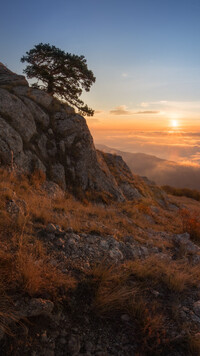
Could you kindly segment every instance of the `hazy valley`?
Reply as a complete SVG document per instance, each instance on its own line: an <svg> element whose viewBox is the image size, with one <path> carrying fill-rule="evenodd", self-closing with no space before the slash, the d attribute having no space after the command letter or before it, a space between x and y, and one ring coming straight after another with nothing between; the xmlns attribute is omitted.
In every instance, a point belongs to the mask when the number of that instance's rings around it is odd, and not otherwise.
<svg viewBox="0 0 200 356"><path fill-rule="evenodd" d="M114 154L122 156L124 160L131 169L133 173L143 176L145 176L152 180L157 184L161 186L164 185L169 185L178 188L187 188L200 190L200 167L193 165L185 165L171 161L161 159L155 156L142 153L136 153L124 152L101 144L97 144L96 147L101 150Z"/></svg>

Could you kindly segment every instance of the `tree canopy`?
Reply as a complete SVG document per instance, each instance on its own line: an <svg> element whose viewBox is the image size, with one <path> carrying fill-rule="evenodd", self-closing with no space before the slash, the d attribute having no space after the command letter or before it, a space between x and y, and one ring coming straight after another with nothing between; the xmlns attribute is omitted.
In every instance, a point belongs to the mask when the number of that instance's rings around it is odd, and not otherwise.
<svg viewBox="0 0 200 356"><path fill-rule="evenodd" d="M32 85L46 91L50 94L65 100L70 105L77 108L81 114L90 116L94 115L94 111L90 108L80 99L83 89L88 92L91 86L96 80L92 71L88 69L85 57L82 55L78 56L61 50L49 44L40 43L28 52L21 58L21 62L27 62L28 64L24 71L29 79L36 78L38 82Z"/></svg>

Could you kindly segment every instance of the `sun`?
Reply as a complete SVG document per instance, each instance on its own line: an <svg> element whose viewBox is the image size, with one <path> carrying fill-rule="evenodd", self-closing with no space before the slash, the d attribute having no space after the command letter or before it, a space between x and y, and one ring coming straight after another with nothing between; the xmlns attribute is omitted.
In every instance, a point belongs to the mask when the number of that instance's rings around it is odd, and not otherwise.
<svg viewBox="0 0 200 356"><path fill-rule="evenodd" d="M171 120L171 125L173 128L177 128L178 126L178 121L176 120Z"/></svg>

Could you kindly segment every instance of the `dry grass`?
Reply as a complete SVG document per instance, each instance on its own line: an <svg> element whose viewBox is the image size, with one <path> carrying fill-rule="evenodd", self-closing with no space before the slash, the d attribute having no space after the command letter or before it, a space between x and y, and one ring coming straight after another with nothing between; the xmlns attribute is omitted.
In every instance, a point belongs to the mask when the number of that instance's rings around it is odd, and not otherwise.
<svg viewBox="0 0 200 356"><path fill-rule="evenodd" d="M153 287L160 285L161 286L167 287L169 291L174 292L180 293L192 287L197 287L200 281L199 270L198 266L190 266L187 262L181 261L171 261L159 259L159 256L152 256L143 261L139 260L132 261L126 264L126 272L129 276L133 276L143 282L148 283Z"/></svg>
<svg viewBox="0 0 200 356"><path fill-rule="evenodd" d="M199 270L198 266L191 266L185 262L167 261L159 259L157 256L152 256L144 260L138 259L134 261L129 261L122 265L117 267L113 267L105 268L104 265L100 265L94 268L92 272L92 277L96 280L98 287L95 302L102 314L106 314L109 311L128 307L130 299L138 298L138 294L141 290L149 290L153 288L167 288L169 292L180 293L190 289L192 287L197 287L200 282Z"/></svg>
<svg viewBox="0 0 200 356"><path fill-rule="evenodd" d="M176 188L166 185L161 187L163 188L162 189L169 194L171 194L175 196L184 196L193 199L197 201L200 201L200 192L197 190L195 190L187 188Z"/></svg>
<svg viewBox="0 0 200 356"><path fill-rule="evenodd" d="M93 280L93 284L90 283L95 291L93 294L93 308L96 313L107 318L114 318L118 320L119 316L125 313L129 315L130 319L129 324L132 327L138 341L138 355L160 355L166 349L172 350L185 349L188 355L199 355L199 338L190 335L183 340L182 344L177 346L170 334L171 326L167 310L173 307L168 302L168 297L179 295L179 304L181 296L184 298L184 292L189 292L192 287L198 287L200 280L199 269L181 261L181 262L170 261L170 265L167 261L157 259L159 258L155 256L144 260L136 260L131 262L127 262L120 266L111 266L105 267L105 263L94 267L91 273ZM179 323L178 317L172 317L174 325L181 331L184 326ZM160 292L155 300L153 289ZM163 310L163 302L165 306ZM171 310L172 315L174 310Z"/></svg>
<svg viewBox="0 0 200 356"><path fill-rule="evenodd" d="M59 268L52 265L51 260L42 244L36 237L36 229L45 227L49 223L57 224L64 229L71 228L76 232L81 232L101 234L102 236L111 235L118 239L128 235L133 235L138 241L164 249L172 247L169 242L149 238L149 233L145 234L145 227L149 228L149 224L145 219L146 214L152 217L155 221L154 230L180 233L180 216L175 217L174 212L166 211L159 206L159 214L155 214L150 207L157 205L152 196L143 199L136 204L131 202L113 203L109 205L92 203L87 200L80 202L70 195L50 197L42 186L46 176L36 171L33 176L19 175L14 171L10 172L6 170L0 169L0 240L1 244L0 259L0 327L6 328L5 317L12 318L8 295L12 298L14 294L33 296L47 296L55 301L60 300L67 291L75 286L75 280L69 275L64 275ZM154 256L145 260L136 260L117 267L96 266L91 272L92 284L90 285L94 290L92 301L93 308L98 314L108 317L114 317L123 313L129 313L134 332L143 346L140 351L147 350L148 355L157 355L168 343L166 335L166 316L162 314L159 302L155 303L151 292L153 288L163 291L167 294L182 294L200 283L198 268L187 264L182 261L165 261ZM194 350L198 349L198 343L196 339L190 339L190 348ZM7 208L12 202L21 208L15 213ZM145 183L140 189L147 189ZM138 179L138 185L142 184Z"/></svg>
<svg viewBox="0 0 200 356"><path fill-rule="evenodd" d="M12 300L17 295L33 297L43 297L47 296L54 301L58 301L65 295L67 295L67 291L75 286L75 280L69 275L63 274L59 268L52 265L52 257L46 253L45 249L41 242L34 236L33 221L32 202L35 202L34 210L38 210L38 206L36 202L36 197L40 190L44 177L37 173L31 177L19 176L15 173L0 169L0 192L1 196L0 205L0 241L1 245L0 256L0 329L9 332L8 324L15 319L15 310L12 304Z"/></svg>
<svg viewBox="0 0 200 356"><path fill-rule="evenodd" d="M92 275L96 284L96 292L94 297L93 308L99 314L105 317L115 317L119 314L126 313L130 316L130 320L133 330L136 334L139 345L140 352L148 352L148 355L157 355L163 347L167 345L168 341L166 336L165 323L165 317L162 313L159 304L154 302L155 301L148 302L148 296L145 290L146 288L136 281L131 281L125 265L118 267L114 266L106 268L100 265L95 267L92 272Z"/></svg>
<svg viewBox="0 0 200 356"><path fill-rule="evenodd" d="M137 233L137 227L145 228L149 226L149 222L145 218L145 214L152 216L155 221L155 229L159 231L165 227L174 232L179 225L173 220L173 225L171 222L172 215L161 209L159 216L151 211L148 205L156 205L152 198L145 198L137 204L131 202L117 203L113 203L109 205L91 203L87 199L83 202L77 200L68 194L62 197L50 197L42 187L45 177L41 172L35 172L33 176L18 175L14 172L9 172L5 170L0 170L0 190L2 197L0 204L0 214L4 214L6 202L10 200L20 200L24 201L26 205L26 209L31 221L36 225L46 225L49 223L57 224L65 229L70 227L77 232L95 233L103 235L113 235L118 239L128 234L135 235L135 239L140 238ZM0 219L4 221L3 215ZM20 224L20 220L17 224Z"/></svg>
<svg viewBox="0 0 200 356"><path fill-rule="evenodd" d="M200 212L196 210L188 211L190 210L184 209L182 210L181 210L180 214L182 222L183 231L189 233L192 240L197 243L200 243Z"/></svg>

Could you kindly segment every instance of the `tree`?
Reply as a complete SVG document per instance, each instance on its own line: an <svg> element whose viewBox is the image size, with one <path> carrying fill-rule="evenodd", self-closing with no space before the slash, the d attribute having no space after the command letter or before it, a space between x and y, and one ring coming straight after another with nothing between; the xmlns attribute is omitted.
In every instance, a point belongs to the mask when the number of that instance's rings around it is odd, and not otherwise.
<svg viewBox="0 0 200 356"><path fill-rule="evenodd" d="M26 55L21 58L21 62L27 62L28 64L24 72L29 79L37 78L37 83L33 84L33 86L37 87L64 100L69 104L76 107L81 114L85 114L89 116L93 116L94 111L86 105L83 104L85 103L79 98L84 88L88 92L91 86L96 80L92 71L88 69L85 57L81 54L80 56L65 52L49 44L40 43L26 53Z"/></svg>

